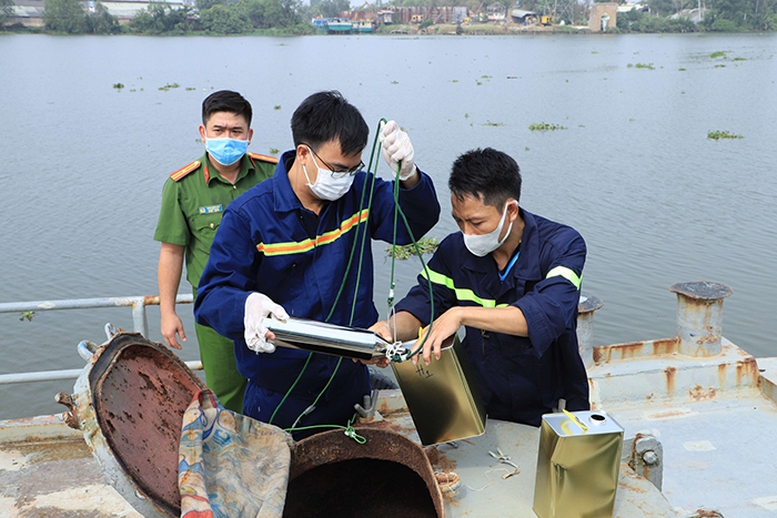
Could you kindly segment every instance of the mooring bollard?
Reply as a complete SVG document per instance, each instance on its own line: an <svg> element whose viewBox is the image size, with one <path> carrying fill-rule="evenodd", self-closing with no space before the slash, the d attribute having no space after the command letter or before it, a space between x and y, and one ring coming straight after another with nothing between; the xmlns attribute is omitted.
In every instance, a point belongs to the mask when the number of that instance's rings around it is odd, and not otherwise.
<svg viewBox="0 0 777 518"><path fill-rule="evenodd" d="M577 335L580 354L583 360L586 369L590 369L594 364L593 352L594 320L594 312L599 309L604 305L601 299L597 297L588 295L581 295L578 307L577 330Z"/></svg>
<svg viewBox="0 0 777 518"><path fill-rule="evenodd" d="M729 286L719 283L704 281L676 283L669 287L670 291L677 294L678 299L677 320L677 335L679 339L678 353L686 356L701 357L713 356L721 353L722 323L722 310L723 300L734 292Z"/></svg>

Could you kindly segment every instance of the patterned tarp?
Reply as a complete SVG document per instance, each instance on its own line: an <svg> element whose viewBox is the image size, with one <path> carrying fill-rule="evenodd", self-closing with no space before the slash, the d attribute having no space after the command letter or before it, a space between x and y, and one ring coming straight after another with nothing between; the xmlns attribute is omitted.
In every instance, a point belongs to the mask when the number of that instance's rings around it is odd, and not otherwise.
<svg viewBox="0 0 777 518"><path fill-rule="evenodd" d="M292 440L290 435L278 428L225 409L220 405L211 391L206 389L197 393L184 415L179 453L179 470L178 479L181 496L181 518L255 517L260 518L282 518L289 474Z"/></svg>

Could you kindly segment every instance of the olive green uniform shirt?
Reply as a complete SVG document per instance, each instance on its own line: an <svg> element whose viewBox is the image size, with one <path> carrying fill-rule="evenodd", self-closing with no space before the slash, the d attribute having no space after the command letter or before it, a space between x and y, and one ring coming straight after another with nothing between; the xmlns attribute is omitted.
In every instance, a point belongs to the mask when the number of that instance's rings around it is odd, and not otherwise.
<svg viewBox="0 0 777 518"><path fill-rule="evenodd" d="M196 289L209 256L210 249L224 211L229 203L251 188L274 174L277 158L248 152L241 160L241 167L234 185L223 178L212 165L206 153L203 157L171 175L163 186L162 201L158 223L154 236L155 240L185 247L186 280Z"/></svg>

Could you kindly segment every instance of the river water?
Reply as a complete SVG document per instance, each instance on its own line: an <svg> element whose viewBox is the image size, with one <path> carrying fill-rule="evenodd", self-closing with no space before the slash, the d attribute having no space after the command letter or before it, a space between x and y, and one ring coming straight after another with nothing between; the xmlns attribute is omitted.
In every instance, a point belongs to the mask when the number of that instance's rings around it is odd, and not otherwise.
<svg viewBox="0 0 777 518"><path fill-rule="evenodd" d="M250 149L266 154L290 147L289 117L304 96L321 89L338 89L359 108L372 128L381 117L397 120L412 136L418 164L435 179L443 206L441 221L429 235L441 238L454 230L446 184L450 165L458 154L476 147L491 146L509 153L520 163L524 177L523 207L578 228L590 247L582 292L600 297L606 305L596 314L595 343L602 344L674 336L676 299L666 288L674 282L704 279L729 284L735 292L724 304L723 335L758 356L777 356L772 320L776 314L777 128L777 34L730 35L620 35L485 37L357 37L69 37L0 34L0 177L2 204L0 302L156 294L157 243L152 240L163 183L168 175L203 153L197 134L202 99L215 88L241 91L253 104L255 137ZM82 367L75 345L84 338L102 343L104 323L133 328L129 310L38 312L30 323L15 315L0 315L0 373ZM0 419L61 411L51 397L58 391L72 392L72 381L0 387ZM376 303L385 312L389 262L377 259ZM399 263L397 293L404 293L414 280L418 263ZM190 307L180 308L190 337L181 357L198 358ZM149 309L150 339L160 340L157 308ZM707 131L729 131L745 138L715 141L707 138ZM542 122L564 126L562 131L532 132L528 126Z"/></svg>

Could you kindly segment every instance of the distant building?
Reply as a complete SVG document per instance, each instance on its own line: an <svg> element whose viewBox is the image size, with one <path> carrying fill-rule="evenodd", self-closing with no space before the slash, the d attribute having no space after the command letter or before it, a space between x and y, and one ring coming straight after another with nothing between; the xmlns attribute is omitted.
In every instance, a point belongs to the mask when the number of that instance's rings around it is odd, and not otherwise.
<svg viewBox="0 0 777 518"><path fill-rule="evenodd" d="M685 18L689 20L695 24L699 24L704 20L705 12L705 8L701 7L703 8L685 9L670 16L671 19L676 19Z"/></svg>
<svg viewBox="0 0 777 518"><path fill-rule="evenodd" d="M513 22L524 25L530 25L538 23L538 16L536 12L527 10L519 9L516 8L511 11L511 15Z"/></svg>
<svg viewBox="0 0 777 518"><path fill-rule="evenodd" d="M389 25L393 23L393 17L394 11L390 10L381 10L377 12L378 16L378 19L381 24Z"/></svg>
<svg viewBox="0 0 777 518"><path fill-rule="evenodd" d="M467 11L466 7L461 6L453 7L448 6L438 7L415 6L413 7L394 7L390 8L392 23L401 23L405 24L414 23L422 23L429 20L436 24L445 24L462 23L466 16ZM387 23L385 13L389 10L379 11L383 18L383 23Z"/></svg>
<svg viewBox="0 0 777 518"><path fill-rule="evenodd" d="M464 22L468 16L467 7L453 7L453 16L452 23L457 24L465 23Z"/></svg>
<svg viewBox="0 0 777 518"><path fill-rule="evenodd" d="M13 7L13 13L6 22L6 25L21 25L27 27L44 27L43 18L44 4L43 0L32 0L20 1L18 0Z"/></svg>
<svg viewBox="0 0 777 518"><path fill-rule="evenodd" d="M7 20L6 25L15 25L19 24L26 27L40 27L44 25L43 20L44 4L43 0L15 0L13 15ZM116 0L100 2L110 15L116 16L120 24L126 24L139 12L146 9L150 2L146 0ZM174 9L193 4L192 0L160 0L160 3L166 3ZM95 12L97 0L80 1L85 12Z"/></svg>
<svg viewBox="0 0 777 518"><path fill-rule="evenodd" d="M608 2L606 3L594 3L591 7L588 26L589 31L594 32L604 32L608 28L616 28L618 3Z"/></svg>
<svg viewBox="0 0 777 518"><path fill-rule="evenodd" d="M504 4L497 2L487 5L487 20L493 22L504 22L506 17L506 8Z"/></svg>

